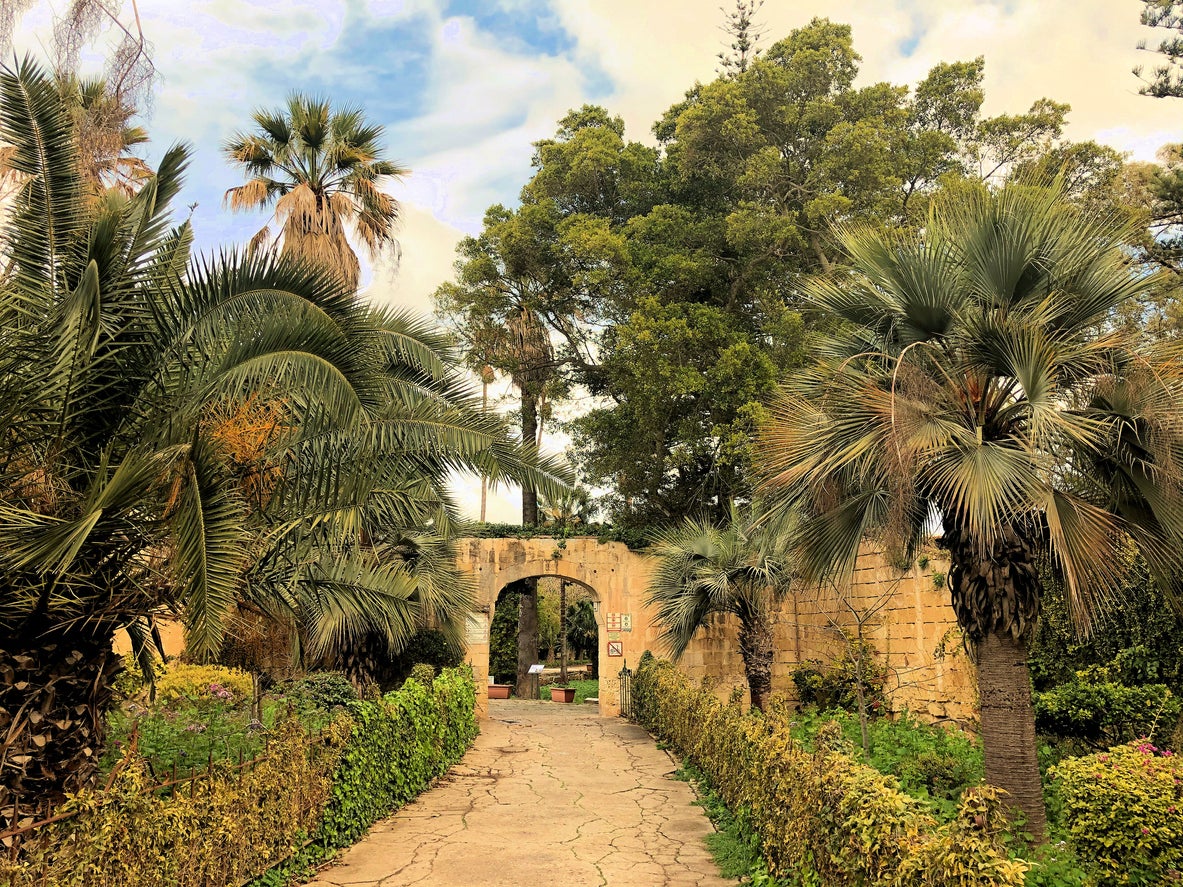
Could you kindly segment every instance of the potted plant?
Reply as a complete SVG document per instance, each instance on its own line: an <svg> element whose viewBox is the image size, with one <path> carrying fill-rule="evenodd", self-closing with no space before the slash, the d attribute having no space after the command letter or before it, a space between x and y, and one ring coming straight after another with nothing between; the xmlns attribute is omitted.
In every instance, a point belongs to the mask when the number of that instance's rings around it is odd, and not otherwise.
<svg viewBox="0 0 1183 887"><path fill-rule="evenodd" d="M575 696L576 688L556 685L552 685L550 688L551 697L552 701L566 703L573 703Z"/></svg>
<svg viewBox="0 0 1183 887"><path fill-rule="evenodd" d="M488 699L509 699L512 687L510 684L500 684L494 683L488 685Z"/></svg>

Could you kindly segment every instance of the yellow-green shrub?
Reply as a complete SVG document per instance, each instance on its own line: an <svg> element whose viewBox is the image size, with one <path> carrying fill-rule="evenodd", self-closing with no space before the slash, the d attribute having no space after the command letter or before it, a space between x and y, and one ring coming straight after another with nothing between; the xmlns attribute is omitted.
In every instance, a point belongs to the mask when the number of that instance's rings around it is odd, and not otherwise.
<svg viewBox="0 0 1183 887"><path fill-rule="evenodd" d="M1183 880L1183 767L1176 756L1161 754L1147 742L1132 742L1099 754L1065 760L1052 769L1053 785L1059 800L1070 843L1080 856L1093 861L1101 872L1104 885L1172 883Z"/></svg>
<svg viewBox="0 0 1183 887"><path fill-rule="evenodd" d="M830 887L932 885L968 887L1020 887L1028 865L1008 858L1002 843L1003 820L997 797L986 787L963 796L957 819L942 825L924 803L901 792L897 781L855 761L837 726L819 732L816 752L806 752L790 735L790 711L773 706L764 716L745 714L739 705L722 703L709 688L698 687L668 664L646 659L634 677L633 700L637 719L701 769L731 809L745 808L761 841L762 852L772 873Z"/></svg>
<svg viewBox="0 0 1183 887"><path fill-rule="evenodd" d="M329 797L334 771L350 725L344 718L322 736L309 739L300 723L290 720L277 725L268 752L254 766L235 773L228 763L214 763L212 772L178 788L176 792L144 791L155 783L142 759L129 751L108 790L86 790L74 796L56 812L78 814L39 830L20 866L0 870L0 884L60 887L206 887L210 885L236 885L292 854L303 835L315 831Z"/></svg>
<svg viewBox="0 0 1183 887"><path fill-rule="evenodd" d="M350 702L323 733L310 738L295 719L281 720L270 734L267 754L237 773L230 761L214 762L209 773L172 791L150 789L157 782L135 750L128 749L108 790L84 790L56 811L76 815L37 830L26 845L22 861L14 865L0 852L0 886L13 887L238 887L254 877L258 886L288 883L289 877L359 838L373 822L415 797L464 753L476 733L472 671L466 667L445 670L428 685L412 679L400 690L375 699ZM211 674L207 671L195 683L196 687Z"/></svg>
<svg viewBox="0 0 1183 887"><path fill-rule="evenodd" d="M232 698L227 702L238 702L251 699L253 694L253 684L251 675L243 670L215 665L197 665L177 663L170 663L156 682L157 698L166 703L183 699L200 702L217 700L216 688L220 687L231 692Z"/></svg>

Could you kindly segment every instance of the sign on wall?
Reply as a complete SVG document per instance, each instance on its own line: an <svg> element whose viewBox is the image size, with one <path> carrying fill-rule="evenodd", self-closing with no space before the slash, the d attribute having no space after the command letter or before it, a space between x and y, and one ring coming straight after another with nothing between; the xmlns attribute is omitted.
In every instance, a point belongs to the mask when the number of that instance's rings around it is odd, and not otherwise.
<svg viewBox="0 0 1183 887"><path fill-rule="evenodd" d="M467 645L480 645L489 643L488 622L484 615L479 613L469 613L466 620L465 631L465 641Z"/></svg>
<svg viewBox="0 0 1183 887"><path fill-rule="evenodd" d="M607 655L610 657L621 657L623 654L623 644L619 641L609 641L607 645Z"/></svg>
<svg viewBox="0 0 1183 887"><path fill-rule="evenodd" d="M606 630L609 632L631 632L632 628L632 617L630 613L610 613L606 613Z"/></svg>

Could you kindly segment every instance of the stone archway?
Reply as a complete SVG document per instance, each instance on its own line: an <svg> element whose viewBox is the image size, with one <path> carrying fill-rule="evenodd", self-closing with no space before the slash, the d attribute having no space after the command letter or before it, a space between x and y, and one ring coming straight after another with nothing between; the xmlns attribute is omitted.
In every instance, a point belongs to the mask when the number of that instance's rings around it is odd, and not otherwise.
<svg viewBox="0 0 1183 887"><path fill-rule="evenodd" d="M634 668L644 650L656 648L657 632L643 600L650 568L647 559L617 542L601 543L591 536L563 539L541 537L526 539L496 538L465 538L457 541L457 566L474 577L477 588L476 611L470 615L467 636L467 658L473 669L476 683L478 716L485 717L488 710L489 632L498 595L506 585L525 578L552 577L570 580L591 589L599 604L596 609L601 677L599 711L602 716L618 716L620 711L619 686L614 678L625 663Z"/></svg>

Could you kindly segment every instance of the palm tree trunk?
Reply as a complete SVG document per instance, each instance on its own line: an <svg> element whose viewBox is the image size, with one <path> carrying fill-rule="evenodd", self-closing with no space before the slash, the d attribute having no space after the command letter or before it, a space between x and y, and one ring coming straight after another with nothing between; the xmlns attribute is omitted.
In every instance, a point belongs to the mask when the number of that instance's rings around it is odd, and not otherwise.
<svg viewBox="0 0 1183 887"><path fill-rule="evenodd" d="M521 406L522 440L526 443L534 443L537 437L538 425L537 396L531 392L527 388L523 388L521 395ZM527 484L522 488L522 519L523 525L535 527L538 523L538 501L537 492Z"/></svg>
<svg viewBox="0 0 1183 887"><path fill-rule="evenodd" d="M518 656L516 680L516 692L520 699L526 696L530 684L529 667L536 662L538 650L537 579L526 579L523 583L519 604L518 643ZM522 438L523 442L534 442L537 432L537 398L525 385L521 392ZM522 488L522 521L524 526L536 526L538 522L538 498L535 490L526 485Z"/></svg>
<svg viewBox="0 0 1183 887"><path fill-rule="evenodd" d="M104 735L106 713L112 702L114 680L123 667L122 659L112 651L113 625L101 621L49 636L36 627L0 632L0 832L11 824L14 803L31 812L35 804L55 804L91 782L96 773Z"/></svg>
<svg viewBox="0 0 1183 887"><path fill-rule="evenodd" d="M1027 817L1026 830L1038 844L1046 833L1046 815L1035 740L1034 716L1027 656L1027 638L1038 618L1041 592L1033 544L1023 527L1005 526L986 552L969 532L946 521L942 544L950 553L949 585L953 607L977 658L981 724L986 781L1008 792L1011 805Z"/></svg>
<svg viewBox="0 0 1183 887"><path fill-rule="evenodd" d="M519 598L518 649L515 693L520 698L530 698L532 681L529 672L530 666L536 663L538 652L538 634L537 583L536 579L522 580Z"/></svg>
<svg viewBox="0 0 1183 887"><path fill-rule="evenodd" d="M1039 771L1026 641L1014 639L1010 634L991 632L977 645L978 679L986 782L1008 791L1010 802L1027 816L1026 829L1037 844L1043 841L1046 830L1046 814Z"/></svg>
<svg viewBox="0 0 1183 887"><path fill-rule="evenodd" d="M763 711L768 703L771 692L771 678L774 646L771 627L765 614L758 614L741 619L741 626L739 635L740 649L750 693L752 707Z"/></svg>
<svg viewBox="0 0 1183 887"><path fill-rule="evenodd" d="M488 478L486 474L482 473L481 480L480 521L483 524L486 520L487 495L488 485ZM484 373L482 373L482 402L481 409L482 413L487 412L488 393L488 381Z"/></svg>

